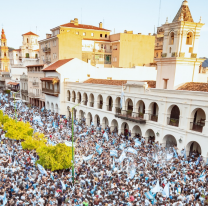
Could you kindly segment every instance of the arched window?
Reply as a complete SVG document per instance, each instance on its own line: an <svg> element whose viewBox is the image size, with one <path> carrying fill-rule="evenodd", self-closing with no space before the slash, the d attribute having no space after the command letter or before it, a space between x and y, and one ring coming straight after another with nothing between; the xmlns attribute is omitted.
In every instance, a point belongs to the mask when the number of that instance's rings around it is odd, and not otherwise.
<svg viewBox="0 0 208 206"><path fill-rule="evenodd" d="M173 45L174 43L174 32L171 32L170 34L170 38L169 45Z"/></svg>
<svg viewBox="0 0 208 206"><path fill-rule="evenodd" d="M7 56L5 51L4 56L6 57Z"/></svg>
<svg viewBox="0 0 208 206"><path fill-rule="evenodd" d="M169 51L170 54L172 50L172 49L170 46Z"/></svg>
<svg viewBox="0 0 208 206"><path fill-rule="evenodd" d="M29 43L29 39L27 37L27 43Z"/></svg>
<svg viewBox="0 0 208 206"><path fill-rule="evenodd" d="M191 33L190 31L187 35L186 44L188 45L192 45L193 37L192 31Z"/></svg>

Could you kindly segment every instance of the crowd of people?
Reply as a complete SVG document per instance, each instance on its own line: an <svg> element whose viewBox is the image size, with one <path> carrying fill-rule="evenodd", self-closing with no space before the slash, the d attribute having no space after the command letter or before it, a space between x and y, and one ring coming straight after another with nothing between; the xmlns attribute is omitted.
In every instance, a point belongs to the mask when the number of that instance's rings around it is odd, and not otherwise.
<svg viewBox="0 0 208 206"><path fill-rule="evenodd" d="M5 138L5 131L0 129L1 138L0 153L0 205L13 206L21 206L26 205L33 206L37 205L44 206L54 205L87 206L95 205L108 206L147 206L151 205L176 206L183 206L181 205L193 206L208 205L208 175L206 163L201 156L192 155L188 156L185 150L180 151L175 147L164 148L157 141L145 142L145 138L138 135L134 137L118 134L115 129L112 133L109 127L103 128L99 125L95 127L93 123L87 126L84 119L79 120L75 118L74 123L75 155L75 177L73 185L72 171L71 168L60 171L53 171L46 170L47 174L40 171L35 163L38 157L35 151L27 151L22 149L20 142ZM41 109L34 107L30 108L24 104L21 100L15 102L7 95L0 93L0 99L1 103L0 106L4 113L18 121L30 122L35 132L43 133L49 139L48 144L66 143L71 141L71 120L43 108Z"/></svg>

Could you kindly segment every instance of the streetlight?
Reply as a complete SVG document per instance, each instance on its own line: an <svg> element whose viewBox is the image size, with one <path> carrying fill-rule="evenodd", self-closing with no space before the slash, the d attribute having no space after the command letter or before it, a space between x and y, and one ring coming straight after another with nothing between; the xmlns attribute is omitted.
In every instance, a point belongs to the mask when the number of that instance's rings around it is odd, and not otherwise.
<svg viewBox="0 0 208 206"><path fill-rule="evenodd" d="M74 131L74 122L73 115L74 111L73 113L74 108L80 105L82 103L80 103L78 104L73 107L72 108L71 113L72 111L72 174L73 186L74 184L74 149L73 145L74 139L73 141Z"/></svg>

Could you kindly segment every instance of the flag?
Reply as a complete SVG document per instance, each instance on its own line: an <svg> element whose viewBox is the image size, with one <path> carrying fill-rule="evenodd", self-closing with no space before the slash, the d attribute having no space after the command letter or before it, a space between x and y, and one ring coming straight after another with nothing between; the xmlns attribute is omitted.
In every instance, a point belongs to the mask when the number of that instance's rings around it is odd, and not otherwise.
<svg viewBox="0 0 208 206"><path fill-rule="evenodd" d="M87 161L91 159L93 155L93 154L86 157L84 155L83 160L86 161Z"/></svg>
<svg viewBox="0 0 208 206"><path fill-rule="evenodd" d="M122 109L123 101L124 93L123 89L123 85L122 84L122 89L120 101L120 109Z"/></svg>
<svg viewBox="0 0 208 206"><path fill-rule="evenodd" d="M114 145L116 141L114 137L113 140L113 145Z"/></svg>
<svg viewBox="0 0 208 206"><path fill-rule="evenodd" d="M61 180L62 190L66 190L66 186L65 185Z"/></svg>
<svg viewBox="0 0 208 206"><path fill-rule="evenodd" d="M114 156L117 157L117 150L110 150L110 156Z"/></svg>
<svg viewBox="0 0 208 206"><path fill-rule="evenodd" d="M156 162L158 162L158 158L156 153L154 160L155 159Z"/></svg>
<svg viewBox="0 0 208 206"><path fill-rule="evenodd" d="M102 147L97 148L96 150L100 156L102 153Z"/></svg>
<svg viewBox="0 0 208 206"><path fill-rule="evenodd" d="M112 168L114 172L115 167L115 163L114 158L113 156L113 165Z"/></svg>
<svg viewBox="0 0 208 206"><path fill-rule="evenodd" d="M184 157L186 160L186 151L184 146Z"/></svg>
<svg viewBox="0 0 208 206"><path fill-rule="evenodd" d="M145 195L147 198L151 200L155 198L154 197L150 191L148 192L146 192Z"/></svg>
<svg viewBox="0 0 208 206"><path fill-rule="evenodd" d="M195 164L197 166L198 165L200 161L200 157L199 156Z"/></svg>
<svg viewBox="0 0 208 206"><path fill-rule="evenodd" d="M135 142L135 147L141 146L141 142L140 141L136 139Z"/></svg>
<svg viewBox="0 0 208 206"><path fill-rule="evenodd" d="M122 150L123 150L125 146L125 143L123 143L118 147Z"/></svg>
<svg viewBox="0 0 208 206"><path fill-rule="evenodd" d="M163 196L167 197L168 199L169 195L169 181L165 186L163 191L162 192Z"/></svg>
<svg viewBox="0 0 208 206"><path fill-rule="evenodd" d="M4 192L3 201L3 206L5 206L7 203L6 192Z"/></svg>
<svg viewBox="0 0 208 206"><path fill-rule="evenodd" d="M204 176L200 175L199 179L198 177L199 181L205 182L204 181L204 179L206 175L202 175Z"/></svg>
<svg viewBox="0 0 208 206"><path fill-rule="evenodd" d="M41 173L46 175L47 177L47 173L45 169L39 164L37 164L38 168Z"/></svg>
<svg viewBox="0 0 208 206"><path fill-rule="evenodd" d="M44 106L41 110L42 113L44 110Z"/></svg>
<svg viewBox="0 0 208 206"><path fill-rule="evenodd" d="M128 148L124 150L127 152L132 153L137 155L137 151L133 148L132 147L128 147Z"/></svg>
<svg viewBox="0 0 208 206"><path fill-rule="evenodd" d="M106 141L109 141L109 139L107 134L106 131L103 135L103 137L107 138L106 139Z"/></svg>
<svg viewBox="0 0 208 206"><path fill-rule="evenodd" d="M136 169L134 168L130 171L130 175L129 178L132 179L133 179L136 173Z"/></svg>
<svg viewBox="0 0 208 206"><path fill-rule="evenodd" d="M119 160L118 160L120 163L123 162L123 161L126 157L126 155L124 151L123 151L120 157L119 156Z"/></svg>
<svg viewBox="0 0 208 206"><path fill-rule="evenodd" d="M53 178L52 172L50 176L53 181L54 181L54 176Z"/></svg>
<svg viewBox="0 0 208 206"><path fill-rule="evenodd" d="M178 159L178 156L176 151L173 147L174 155L174 157Z"/></svg>
<svg viewBox="0 0 208 206"><path fill-rule="evenodd" d="M151 189L151 192L154 193L161 192L162 188L162 187L159 186L159 181L158 179L155 187Z"/></svg>
<svg viewBox="0 0 208 206"><path fill-rule="evenodd" d="M171 154L167 154L167 159L168 161L173 158L173 155Z"/></svg>

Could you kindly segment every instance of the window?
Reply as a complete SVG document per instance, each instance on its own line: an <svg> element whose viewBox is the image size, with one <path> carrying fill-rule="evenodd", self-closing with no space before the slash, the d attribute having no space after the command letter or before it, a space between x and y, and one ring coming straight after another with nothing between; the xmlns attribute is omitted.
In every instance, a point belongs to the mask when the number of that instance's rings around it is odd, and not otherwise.
<svg viewBox="0 0 208 206"><path fill-rule="evenodd" d="M193 47L189 47L189 53L193 53Z"/></svg>
<svg viewBox="0 0 208 206"><path fill-rule="evenodd" d="M91 33L91 36L94 37L94 33Z"/></svg>
<svg viewBox="0 0 208 206"><path fill-rule="evenodd" d="M5 58L6 56L6 51L4 54Z"/></svg>
<svg viewBox="0 0 208 206"><path fill-rule="evenodd" d="M102 37L102 34L100 34L100 37Z"/></svg>
<svg viewBox="0 0 208 206"><path fill-rule="evenodd" d="M113 50L117 50L117 45L113 45Z"/></svg>
<svg viewBox="0 0 208 206"><path fill-rule="evenodd" d="M170 38L169 45L173 45L174 43L174 32L171 32L170 34Z"/></svg>
<svg viewBox="0 0 208 206"><path fill-rule="evenodd" d="M163 79L164 81L163 89L167 89L168 79Z"/></svg>
<svg viewBox="0 0 208 206"><path fill-rule="evenodd" d="M50 83L46 82L46 89L49 89L49 84Z"/></svg>
<svg viewBox="0 0 208 206"><path fill-rule="evenodd" d="M76 32L77 35L79 35L79 32Z"/></svg>
<svg viewBox="0 0 208 206"><path fill-rule="evenodd" d="M27 43L29 43L29 39L27 37Z"/></svg>
<svg viewBox="0 0 208 206"><path fill-rule="evenodd" d="M38 54L35 54L35 58L38 58Z"/></svg>
<svg viewBox="0 0 208 206"><path fill-rule="evenodd" d="M15 55L18 56L18 54Z"/></svg>
<svg viewBox="0 0 208 206"><path fill-rule="evenodd" d="M158 57L158 53L156 53L156 57Z"/></svg>
<svg viewBox="0 0 208 206"><path fill-rule="evenodd" d="M53 86L51 82L50 85L50 90L53 90Z"/></svg>
<svg viewBox="0 0 208 206"><path fill-rule="evenodd" d="M86 32L83 32L83 36L86 36Z"/></svg>
<svg viewBox="0 0 208 206"><path fill-rule="evenodd" d="M107 34L105 34L105 38L107 38Z"/></svg>
<svg viewBox="0 0 208 206"><path fill-rule="evenodd" d="M186 44L188 45L192 45L192 32L189 32L187 35Z"/></svg>
<svg viewBox="0 0 208 206"><path fill-rule="evenodd" d="M103 44L101 44L101 49L103 49Z"/></svg>
<svg viewBox="0 0 208 206"><path fill-rule="evenodd" d="M170 54L172 50L172 49L170 46L169 51Z"/></svg>

